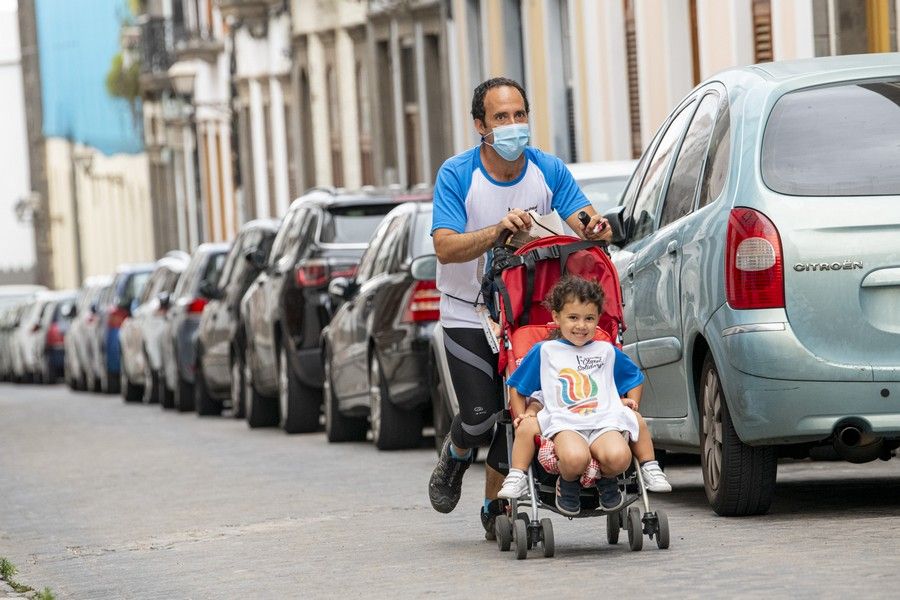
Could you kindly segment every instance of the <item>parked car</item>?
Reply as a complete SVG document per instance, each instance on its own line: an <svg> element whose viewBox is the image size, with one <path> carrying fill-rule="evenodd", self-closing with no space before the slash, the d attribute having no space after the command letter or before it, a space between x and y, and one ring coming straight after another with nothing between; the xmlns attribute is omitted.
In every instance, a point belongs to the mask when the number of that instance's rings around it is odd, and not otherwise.
<svg viewBox="0 0 900 600"><path fill-rule="evenodd" d="M15 381L22 383L35 383L39 375L37 371L38 365L35 359L36 338L40 336L41 323L45 309L52 297L52 292L46 291L37 294L33 300L29 302L14 335L13 346L13 365Z"/></svg>
<svg viewBox="0 0 900 600"><path fill-rule="evenodd" d="M166 317L177 282L187 266L191 256L181 251L173 251L157 261L140 298L134 301L135 306L130 316L123 322L120 332L121 361L120 378L120 390L126 402L142 401L149 404L159 402L163 393L162 374L162 346L166 323Z"/></svg>
<svg viewBox="0 0 900 600"><path fill-rule="evenodd" d="M195 409L194 394L197 333L201 316L214 289L230 246L223 243L204 243L194 250L187 268L179 279L167 312L162 352L165 377L165 387L161 401L163 408L175 408L180 411L191 411Z"/></svg>
<svg viewBox="0 0 900 600"><path fill-rule="evenodd" d="M87 277L80 290L75 306L75 314L64 342L65 348L65 377L70 389L82 391L87 390L93 382L93 355L92 350L93 330L98 317L100 296L111 287L112 277L105 275Z"/></svg>
<svg viewBox="0 0 900 600"><path fill-rule="evenodd" d="M431 398L427 384L431 335L438 316L440 295L435 286L434 275L436 264L431 236L432 204L424 202L410 202L399 206L390 212L374 233L353 277L337 277L330 282L329 291L341 305L323 333L322 356L324 367L323 395L327 439L332 442L364 440L370 427L375 446L380 449L410 448L421 445L423 424L431 415Z"/></svg>
<svg viewBox="0 0 900 600"><path fill-rule="evenodd" d="M871 54L765 64L723 72L697 86L674 110L644 153L613 219L619 250L612 255L622 282L626 324L625 349L647 373L641 406L658 447L700 452L705 492L713 509L722 516L765 513L774 497L778 456L804 457L825 446L851 463L886 458L900 445L900 409L892 398L900 394L900 189L900 66L895 55Z"/></svg>
<svg viewBox="0 0 900 600"><path fill-rule="evenodd" d="M92 360L90 375L92 379L92 389L106 393L118 393L120 382L120 360L121 356L119 334L119 330L124 320L130 316L132 309L136 307L135 301L141 294L153 268L153 264L132 264L119 266L111 285L99 299L96 315L96 323L92 324L93 335L90 340Z"/></svg>
<svg viewBox="0 0 900 600"><path fill-rule="evenodd" d="M0 289L0 337L0 380L11 380L13 376L13 358L14 346L13 341L23 310L24 305L34 299L37 293L47 290L44 286L30 285L2 285Z"/></svg>
<svg viewBox="0 0 900 600"><path fill-rule="evenodd" d="M211 300L202 313L198 332L197 351L197 369L195 375L195 402L199 413L220 412L224 403L229 402L234 418L244 418L243 387L243 366L240 360L246 343L243 337L244 329L240 311L240 301L252 282L266 266L271 247L279 226L279 220L263 219L248 222L241 228L226 258L217 284L211 291Z"/></svg>
<svg viewBox="0 0 900 600"><path fill-rule="evenodd" d="M322 376L320 340L322 328L330 321L333 311L326 288L333 277L353 275L371 233L387 213L406 198L361 192L350 193L316 189L294 201L274 241L268 265L249 288L241 303L241 313L244 318L247 344L243 356L247 421L252 428L279 424L288 433L315 431L320 425Z"/></svg>
<svg viewBox="0 0 900 600"><path fill-rule="evenodd" d="M3 356L2 361L3 377L5 381L19 381L17 371L21 373L21 359L18 349L18 333L20 325L26 315L30 312L32 300L28 300L7 309L0 334Z"/></svg>
<svg viewBox="0 0 900 600"><path fill-rule="evenodd" d="M74 307L76 296L76 290L51 292L42 314L38 330L33 338L33 344L32 348L35 380L41 383L49 384L56 383L64 374L65 349L64 341L74 315Z"/></svg>

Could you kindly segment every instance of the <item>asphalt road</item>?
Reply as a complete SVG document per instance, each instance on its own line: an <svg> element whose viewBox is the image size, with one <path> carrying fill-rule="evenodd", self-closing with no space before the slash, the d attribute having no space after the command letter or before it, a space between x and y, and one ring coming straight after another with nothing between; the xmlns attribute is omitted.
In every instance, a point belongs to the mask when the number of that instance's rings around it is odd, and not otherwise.
<svg viewBox="0 0 900 600"><path fill-rule="evenodd" d="M672 548L663 552L647 539L642 552L630 552L624 533L618 546L606 545L604 519L567 520L553 514L557 557L544 560L537 549L523 562L484 540L478 516L484 470L477 464L468 472L461 505L450 515L435 514L427 500L426 483L435 458L433 449L380 453L367 443L329 445L322 434L288 436L276 429L249 431L243 422L162 411L158 406L124 405L119 397L72 393L61 386L35 387L0 384L0 554L20 568L16 580L40 589L48 585L59 598L420 598L424 597L503 598L618 596L815 598L838 597L896 598L900 577L900 460L855 466L839 463L785 462L780 467L777 500L767 516L738 519L717 518L706 505L697 464L685 459L667 469L675 492L651 498L670 513Z"/></svg>

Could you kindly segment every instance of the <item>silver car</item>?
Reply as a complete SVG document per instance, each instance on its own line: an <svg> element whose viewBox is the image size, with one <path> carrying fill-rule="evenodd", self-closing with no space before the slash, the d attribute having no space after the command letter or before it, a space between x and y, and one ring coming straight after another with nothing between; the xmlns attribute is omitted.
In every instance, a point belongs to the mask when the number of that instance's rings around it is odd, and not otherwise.
<svg viewBox="0 0 900 600"><path fill-rule="evenodd" d="M93 359L92 354L91 331L97 320L97 313L99 309L99 301L104 292L111 286L112 277L107 275L99 275L86 278L79 292L75 307L75 315L64 342L65 348L65 379L72 390L83 391L88 389L91 378Z"/></svg>
<svg viewBox="0 0 900 600"><path fill-rule="evenodd" d="M612 220L619 235L613 257L622 283L626 324L625 349L647 373L641 412L648 419L657 447L700 453L706 494L714 510L723 516L765 513L773 499L778 458L830 454L855 463L890 458L900 443L900 131L900 62L894 54L871 55L766 64L726 71L699 85L673 111L644 153Z"/></svg>

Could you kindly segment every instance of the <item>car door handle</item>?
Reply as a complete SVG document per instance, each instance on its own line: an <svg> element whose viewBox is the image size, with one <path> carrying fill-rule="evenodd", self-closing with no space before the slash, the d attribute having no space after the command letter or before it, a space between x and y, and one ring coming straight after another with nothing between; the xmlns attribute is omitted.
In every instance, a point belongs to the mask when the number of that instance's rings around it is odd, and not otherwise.
<svg viewBox="0 0 900 600"><path fill-rule="evenodd" d="M633 279L634 277L634 266L633 264L629 264L626 268L625 273L627 278L629 279Z"/></svg>
<svg viewBox="0 0 900 600"><path fill-rule="evenodd" d="M667 244L666 249L667 254L674 254L676 253L679 246L678 241L676 240L672 240Z"/></svg>

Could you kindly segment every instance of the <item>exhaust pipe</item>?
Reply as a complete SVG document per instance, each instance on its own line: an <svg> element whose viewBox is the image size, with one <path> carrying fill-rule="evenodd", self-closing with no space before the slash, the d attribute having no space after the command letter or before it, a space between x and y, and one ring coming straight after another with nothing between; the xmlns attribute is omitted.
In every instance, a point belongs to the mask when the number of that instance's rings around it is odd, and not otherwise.
<svg viewBox="0 0 900 600"><path fill-rule="evenodd" d="M873 461L881 457L884 453L884 439L873 434L866 430L854 425L847 425L839 428L835 431L833 446L838 455L846 461L857 464Z"/></svg>

